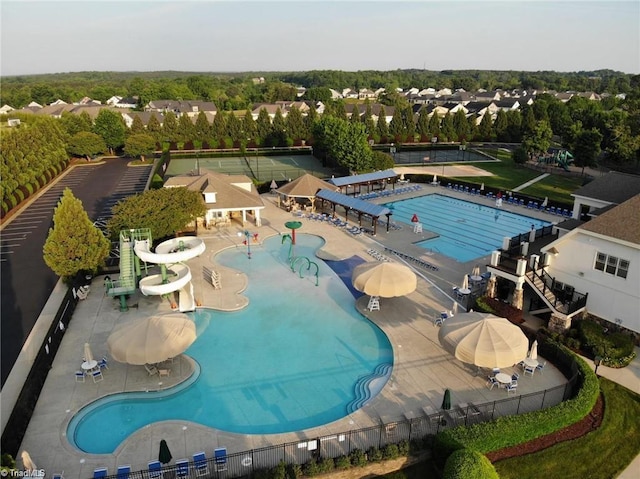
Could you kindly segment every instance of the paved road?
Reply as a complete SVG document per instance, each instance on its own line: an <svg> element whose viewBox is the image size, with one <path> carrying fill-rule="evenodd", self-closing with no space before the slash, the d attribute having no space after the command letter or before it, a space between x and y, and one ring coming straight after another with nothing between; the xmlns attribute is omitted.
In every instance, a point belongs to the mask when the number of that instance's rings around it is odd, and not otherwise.
<svg viewBox="0 0 640 479"><path fill-rule="evenodd" d="M1 297L0 301L1 353L1 384L3 385L20 352L23 345L58 280L57 276L46 266L42 257L42 249L52 223L53 211L65 187L70 187L75 196L81 200L85 209L92 220L109 217L113 205L124 197L143 191L152 167L127 167L128 159L111 159L100 164L76 166L24 209L2 228L0 238L0 257Z"/></svg>

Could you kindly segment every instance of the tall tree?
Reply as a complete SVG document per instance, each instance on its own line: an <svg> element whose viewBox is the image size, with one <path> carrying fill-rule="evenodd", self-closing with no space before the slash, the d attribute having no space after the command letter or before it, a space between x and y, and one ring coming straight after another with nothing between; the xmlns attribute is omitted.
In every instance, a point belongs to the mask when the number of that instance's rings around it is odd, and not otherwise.
<svg viewBox="0 0 640 479"><path fill-rule="evenodd" d="M289 111L285 121L286 125L286 129L289 137L295 140L299 140L305 138L305 131L303 119L302 114L299 109L294 105Z"/></svg>
<svg viewBox="0 0 640 479"><path fill-rule="evenodd" d="M247 109L244 116L243 121L243 130L247 138L255 139L257 134L257 130L256 123L254 119L250 109Z"/></svg>
<svg viewBox="0 0 640 479"><path fill-rule="evenodd" d="M150 228L153 238L161 239L173 236L197 218L204 215L206 211L202 194L198 191L193 191L184 187L162 188L155 190L149 190L141 194L131 196L113 206L113 216L109 219L107 226L112 238L116 238L121 230L127 229Z"/></svg>
<svg viewBox="0 0 640 479"><path fill-rule="evenodd" d="M108 257L110 249L110 242L92 223L82 205L81 201L74 196L70 189L66 188L54 212L53 219L54 226L50 229L43 248L43 257L45 262L54 273L67 280L73 278L78 272L85 271L95 273Z"/></svg>
<svg viewBox="0 0 640 479"><path fill-rule="evenodd" d="M386 118L386 114L384 106L381 106L378 115L377 124L376 126L377 132L380 137L380 142L386 142L389 135L389 131Z"/></svg>
<svg viewBox="0 0 640 479"><path fill-rule="evenodd" d="M140 134L133 134L129 136L125 142L124 153L131 157L138 157L145 162L145 158L153 153L155 149L155 140L151 135L144 133Z"/></svg>
<svg viewBox="0 0 640 479"><path fill-rule="evenodd" d="M509 123L506 112L500 108L496 114L496 118L493 124L493 137L498 141L503 142L507 142L512 141L508 129ZM484 116L489 115L488 109Z"/></svg>
<svg viewBox="0 0 640 479"><path fill-rule="evenodd" d="M394 109L394 113L391 120L389 124L389 133L395 142L403 142L406 135L404 123L402 115L402 110L397 107Z"/></svg>
<svg viewBox="0 0 640 479"><path fill-rule="evenodd" d="M244 137L242 121L231 111L227 117L226 125L227 131L227 136L231 138L234 143L243 142L248 139Z"/></svg>
<svg viewBox="0 0 640 479"><path fill-rule="evenodd" d="M145 133L146 131L144 125L140 116L138 115L134 115L131 127L129 133L132 134L138 134Z"/></svg>
<svg viewBox="0 0 640 479"><path fill-rule="evenodd" d="M603 137L601 133L597 129L593 128L588 130L582 130L578 135L576 139L573 151L576 166L595 166L601 151L601 144Z"/></svg>
<svg viewBox="0 0 640 479"><path fill-rule="evenodd" d="M154 137L156 142L160 142L164 139L163 134L163 128L158 119L156 115L151 115L147 124L147 130L146 128L147 133Z"/></svg>
<svg viewBox="0 0 640 479"><path fill-rule="evenodd" d="M351 109L351 113L349 117L349 121L353 123L359 123L361 122L360 117L360 110L358 104L353 104Z"/></svg>
<svg viewBox="0 0 640 479"><path fill-rule="evenodd" d="M212 124L212 137L219 139L225 138L227 134L226 121L226 114L222 111L217 111Z"/></svg>
<svg viewBox="0 0 640 479"><path fill-rule="evenodd" d="M368 100L364 103L366 104L365 111L363 118L363 122L365 126L365 130L370 138L374 137L376 134L376 128L375 123L372 116L372 108L370 103Z"/></svg>
<svg viewBox="0 0 640 479"><path fill-rule="evenodd" d="M195 135L195 128L194 124L191 119L187 114L182 114L178 121L178 135L181 141L185 142L194 140Z"/></svg>
<svg viewBox="0 0 640 479"><path fill-rule="evenodd" d="M257 135L261 142L265 142L270 135L272 131L272 127L270 118L266 108L261 108L259 112L258 117L256 121L257 131Z"/></svg>
<svg viewBox="0 0 640 479"><path fill-rule="evenodd" d="M93 128L94 133L100 135L104 140L112 155L114 150L123 146L125 138L126 127L122 117L119 113L106 109L101 109L96 118Z"/></svg>
<svg viewBox="0 0 640 479"><path fill-rule="evenodd" d="M405 135L405 141L411 142L415 141L416 128L416 124L414 120L414 114L411 105L407 105L406 107L402 109L402 114L403 124Z"/></svg>
<svg viewBox="0 0 640 479"><path fill-rule="evenodd" d="M434 110L429 121L429 128L430 136L429 141L433 138L440 138L441 134L441 121L437 113Z"/></svg>
<svg viewBox="0 0 640 479"><path fill-rule="evenodd" d="M491 141L493 134L493 125L490 113L487 111L482 117L479 126L478 131L479 139L482 141ZM506 117L503 116L505 123L505 129L506 127Z"/></svg>
<svg viewBox="0 0 640 479"><path fill-rule="evenodd" d="M469 140L469 127L466 116L463 110L461 109L454 114L453 119L453 127L455 131L456 139L458 141L464 141Z"/></svg>
<svg viewBox="0 0 640 479"><path fill-rule="evenodd" d="M72 136L67 147L69 153L77 156L84 157L88 159L95 155L104 153L107 149L107 147L102 137L94 133L83 131L81 131Z"/></svg>
<svg viewBox="0 0 640 479"><path fill-rule="evenodd" d="M456 141L456 131L454 127L452 115L448 111L444 117L442 121L441 133L442 135L442 141Z"/></svg>
<svg viewBox="0 0 640 479"><path fill-rule="evenodd" d="M179 141L179 134L178 123L177 119L175 115L172 111L167 111L164 115L163 123L162 128L163 140L167 140L171 142L175 142Z"/></svg>
<svg viewBox="0 0 640 479"><path fill-rule="evenodd" d="M430 141L431 139L429 128L429 118L427 110L424 106L420 109L417 124L417 132L420 137L420 141L424 142L426 141Z"/></svg>
<svg viewBox="0 0 640 479"><path fill-rule="evenodd" d="M197 117L194 130L194 139L195 139L201 142L205 141L211 137L211 125L208 120L205 113L202 111L200 111Z"/></svg>
<svg viewBox="0 0 640 479"><path fill-rule="evenodd" d="M313 126L318 120L318 114L316 109L315 104L311 104L309 111L304 119L305 130L306 138L310 140L312 136Z"/></svg>
<svg viewBox="0 0 640 479"><path fill-rule="evenodd" d="M353 124L345 120L329 116L323 116L315 125L313 134L319 146L327 152L328 156L334 160L340 165L347 168L351 171L358 172L365 171L371 168L371 163L372 159L371 150L368 144L366 133L362 124Z"/></svg>
<svg viewBox="0 0 640 479"><path fill-rule="evenodd" d="M272 124L272 131L275 133L280 135L284 133L286 129L286 126L282 111L279 106L276 110Z"/></svg>
<svg viewBox="0 0 640 479"><path fill-rule="evenodd" d="M88 132L92 131L92 123L91 119L88 114L84 111L82 115L78 115L68 112L63 112L61 117L60 122L63 128L67 133L71 137L77 133L82 132Z"/></svg>
<svg viewBox="0 0 640 479"><path fill-rule="evenodd" d="M549 124L547 121L542 120L537 122L532 132L523 135L523 146L529 154L536 155L546 153L551 143L551 140L553 133Z"/></svg>

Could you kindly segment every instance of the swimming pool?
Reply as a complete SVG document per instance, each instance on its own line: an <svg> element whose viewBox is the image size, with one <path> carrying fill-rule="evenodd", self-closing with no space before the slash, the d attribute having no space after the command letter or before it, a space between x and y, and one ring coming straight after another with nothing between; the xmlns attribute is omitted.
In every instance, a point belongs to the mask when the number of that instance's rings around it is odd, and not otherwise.
<svg viewBox="0 0 640 479"><path fill-rule="evenodd" d="M393 353L389 340L380 329L357 312L352 295L335 273L313 254L323 241L318 237L298 234L295 248L296 256L306 256L319 265L319 286L315 287L315 278L291 272L287 262L288 244L282 245L280 236L267 239L261 246L253 247L250 261L243 249L226 250L215 257L219 263L245 272L249 276L248 288L244 293L250 298L249 306L242 311L227 313L200 309L193 314L199 336L186 353L198 362L200 371L192 383L158 393L121 393L96 402L84 408L72 419L66 431L69 441L83 451L97 454L113 452L121 442L138 429L154 422L166 420L188 420L225 431L246 434L267 434L297 431L325 424L341 418L360 407L381 390L391 373Z"/></svg>
<svg viewBox="0 0 640 479"><path fill-rule="evenodd" d="M436 238L416 243L418 246L455 259L460 262L467 262L489 254L502 246L503 237L511 237L530 231L532 225L537 229L551 223L500 209L437 194L433 194L385 204L393 211L393 217L398 221L411 225L411 219L416 213L424 229L439 234Z"/></svg>

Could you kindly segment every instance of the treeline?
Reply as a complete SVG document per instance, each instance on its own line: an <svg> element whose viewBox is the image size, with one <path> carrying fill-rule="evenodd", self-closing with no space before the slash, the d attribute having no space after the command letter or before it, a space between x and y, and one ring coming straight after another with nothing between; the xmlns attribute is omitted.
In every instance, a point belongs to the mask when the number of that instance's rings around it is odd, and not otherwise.
<svg viewBox="0 0 640 479"><path fill-rule="evenodd" d="M113 96L138 97L141 106L154 99L189 100L196 99L214 101L219 109L228 111L248 108L255 103L269 103L279 100L295 100L298 85L312 90L305 99L325 99L316 97L320 91L324 97L328 88L340 90L345 88L368 89L385 88L388 92L398 88L462 88L466 91L503 89L540 89L606 92L613 94L628 93L640 87L640 76L607 70L567 73L547 71L543 72L487 71L474 70L444 71L439 72L424 70L366 71L351 72L328 70L322 71L221 74L214 73L156 72L89 72L25 76L3 77L0 103L19 109L34 101L42 105L49 104L59 99L72 103L87 97L104 102ZM263 83L253 80L261 77L265 79Z"/></svg>

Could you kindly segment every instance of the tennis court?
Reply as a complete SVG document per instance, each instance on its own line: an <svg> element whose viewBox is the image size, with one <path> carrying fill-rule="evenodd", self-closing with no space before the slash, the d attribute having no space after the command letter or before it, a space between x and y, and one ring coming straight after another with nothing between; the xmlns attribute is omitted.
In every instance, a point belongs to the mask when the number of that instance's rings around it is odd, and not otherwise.
<svg viewBox="0 0 640 479"><path fill-rule="evenodd" d="M311 155L267 156L246 155L248 156L212 158L206 158L172 159L165 174L165 178L197 172L198 164L200 169L207 169L215 172L234 175L243 174L262 182L274 180L278 181L288 179L294 179L307 173L323 178L330 177L334 173L332 169L323 167L320 161Z"/></svg>
<svg viewBox="0 0 640 479"><path fill-rule="evenodd" d="M453 162L463 162L486 161L490 159L474 150L444 149L434 149L432 150L408 151L399 151L392 155L396 164L421 164L430 163Z"/></svg>

